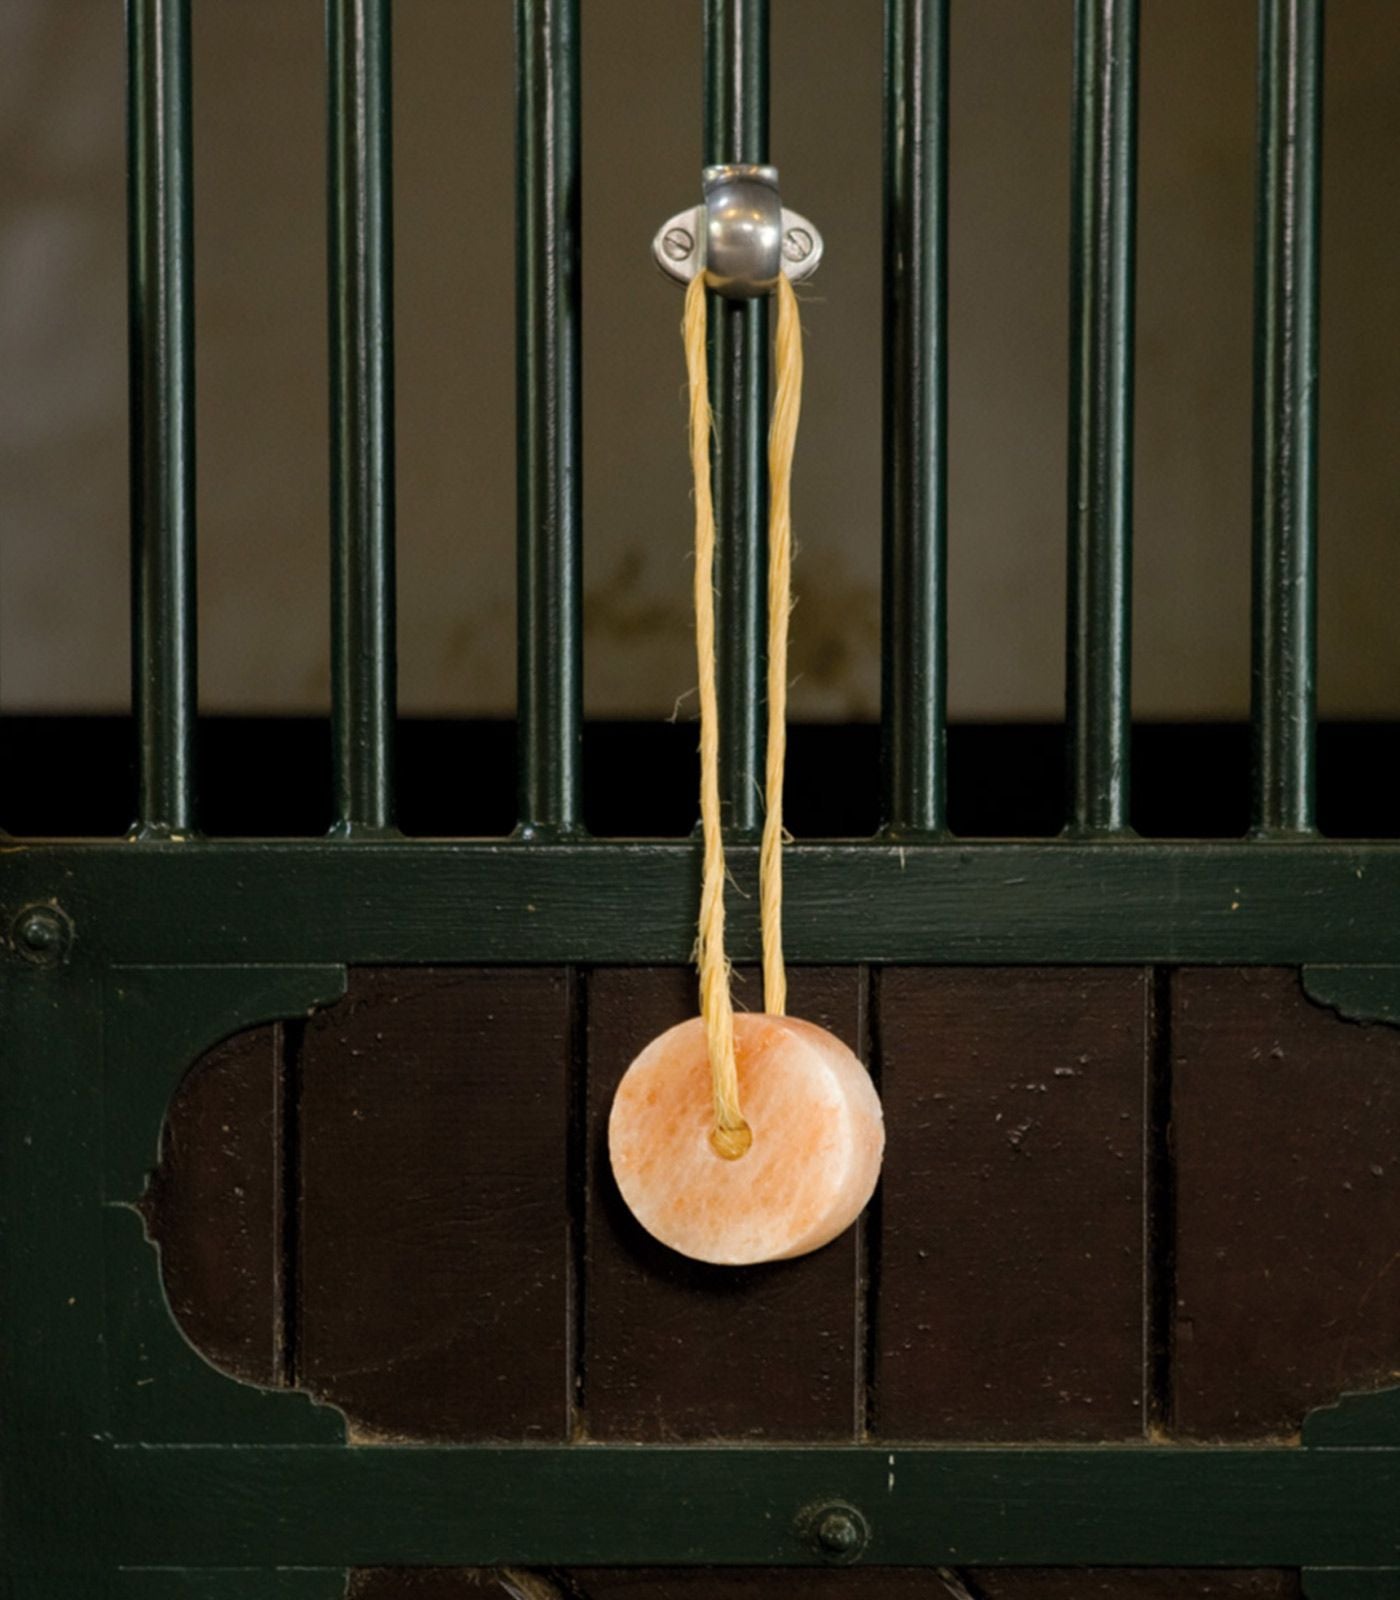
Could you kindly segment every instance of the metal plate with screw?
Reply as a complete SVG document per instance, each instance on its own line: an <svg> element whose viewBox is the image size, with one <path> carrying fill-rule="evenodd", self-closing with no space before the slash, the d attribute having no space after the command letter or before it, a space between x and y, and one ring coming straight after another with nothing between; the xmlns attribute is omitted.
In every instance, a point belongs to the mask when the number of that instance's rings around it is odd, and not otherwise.
<svg viewBox="0 0 1400 1600"><path fill-rule="evenodd" d="M658 232L653 243L653 254L662 271L682 284L688 284L702 266L700 251L705 223L705 207L697 206L677 214L668 220ZM793 283L802 282L815 271L822 258L824 243L814 224L800 214L784 208L782 212L783 228L781 268L785 276Z"/></svg>

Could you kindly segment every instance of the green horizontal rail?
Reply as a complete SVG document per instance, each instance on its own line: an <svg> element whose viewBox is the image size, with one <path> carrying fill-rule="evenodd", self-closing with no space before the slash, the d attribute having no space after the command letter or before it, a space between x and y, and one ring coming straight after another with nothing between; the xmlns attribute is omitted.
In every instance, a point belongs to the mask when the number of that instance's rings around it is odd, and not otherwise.
<svg viewBox="0 0 1400 1600"><path fill-rule="evenodd" d="M74 921L73 955L122 962L253 962L685 963L692 957L699 857L691 842L537 844L406 842L365 845L351 855L319 842L151 844L138 851L120 843L28 845L1 852L8 908L55 899ZM811 963L1202 963L1363 965L1400 963L1400 844L1296 842L1130 845L1065 840L1030 844L797 844L786 854L785 935L791 961ZM756 849L744 845L728 861L743 898L732 920L732 954L749 960L758 954Z"/></svg>
<svg viewBox="0 0 1400 1600"><path fill-rule="evenodd" d="M1075 80L1070 264L1069 549L1067 596L1067 724L1070 830L1083 836L1120 834L1129 826L1131 707L1131 556L1133 493L1134 248L1135 238L1138 0L1077 0L1075 15Z"/></svg>
<svg viewBox="0 0 1400 1600"><path fill-rule="evenodd" d="M132 694L138 746L137 836L144 839L189 835L195 827L194 749L197 708L195 609L196 602L193 239L189 0L131 0L127 7L128 264L130 340L130 506L132 586Z"/></svg>
<svg viewBox="0 0 1400 1600"><path fill-rule="evenodd" d="M1047 1448L831 1447L581 1447L398 1448L374 1447L118 1448L107 1453L106 1539L122 1565L476 1564L822 1564L803 1531L808 1509L838 1496L858 1508L869 1524L868 1564L1382 1566L1400 1561L1400 1450L1125 1446Z"/></svg>
<svg viewBox="0 0 1400 1600"><path fill-rule="evenodd" d="M1308 833L1315 827L1317 454L1318 329L1323 0L1260 0L1254 379L1252 728L1254 827L1263 834Z"/></svg>
<svg viewBox="0 0 1400 1600"><path fill-rule="evenodd" d="M344 1600L346 1580L343 1569L327 1567L216 1570L187 1567L174 1570L127 1568L95 1581L92 1600ZM63 1600L85 1600L88 1591L66 1587Z"/></svg>
<svg viewBox="0 0 1400 1600"><path fill-rule="evenodd" d="M326 0L326 42L328 62L328 260L330 325L332 726L336 833L348 838L373 837L392 830L394 813L393 746L396 690L395 511L390 9L389 0Z"/></svg>
<svg viewBox="0 0 1400 1600"><path fill-rule="evenodd" d="M945 827L947 408L948 80L949 0L887 0L885 25L884 240L884 409L882 689L883 822L892 837L936 836Z"/></svg>
<svg viewBox="0 0 1400 1600"><path fill-rule="evenodd" d="M760 778L765 735L767 516L766 441L768 409L768 299L733 300L711 294L709 306L709 376L714 425L713 486L717 533L715 564L721 808L726 829L736 838L755 834L760 826ZM703 0L704 163L767 162L769 111L769 0Z"/></svg>
<svg viewBox="0 0 1400 1600"><path fill-rule="evenodd" d="M582 522L580 192L578 0L516 0L517 179L518 697L519 826L524 837L565 837L581 829L582 701Z"/></svg>

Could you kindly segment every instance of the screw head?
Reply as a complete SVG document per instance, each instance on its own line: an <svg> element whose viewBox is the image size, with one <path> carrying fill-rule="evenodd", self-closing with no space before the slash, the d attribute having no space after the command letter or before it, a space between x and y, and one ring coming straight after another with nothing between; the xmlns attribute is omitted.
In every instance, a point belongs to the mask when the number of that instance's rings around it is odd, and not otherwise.
<svg viewBox="0 0 1400 1600"><path fill-rule="evenodd" d="M695 250L695 239L689 231L680 227L675 227L668 230L662 241L662 249L670 260L679 261L687 259Z"/></svg>
<svg viewBox="0 0 1400 1600"><path fill-rule="evenodd" d="M807 229L800 227L791 227L785 234L783 242L783 254L786 259L793 262L803 262L811 255L814 248L814 239Z"/></svg>
<svg viewBox="0 0 1400 1600"><path fill-rule="evenodd" d="M860 1541L860 1531L852 1518L844 1511L834 1510L827 1513L822 1520L817 1531L819 1541L825 1550L834 1555L845 1555L857 1547Z"/></svg>
<svg viewBox="0 0 1400 1600"><path fill-rule="evenodd" d="M61 909L53 905L41 904L25 908L18 915L13 926L14 946L22 958L36 965L55 965L64 958L71 939L71 923Z"/></svg>
<svg viewBox="0 0 1400 1600"><path fill-rule="evenodd" d="M810 1509L799 1518L799 1528L804 1530L810 1546L829 1563L841 1565L854 1563L861 1555L869 1542L869 1526L861 1512L845 1502L831 1502Z"/></svg>

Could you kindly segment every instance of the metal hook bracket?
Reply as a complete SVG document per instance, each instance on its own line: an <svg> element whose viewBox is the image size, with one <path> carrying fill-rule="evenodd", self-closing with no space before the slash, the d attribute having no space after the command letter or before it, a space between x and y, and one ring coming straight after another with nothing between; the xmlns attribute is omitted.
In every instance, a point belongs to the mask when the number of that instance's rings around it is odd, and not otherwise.
<svg viewBox="0 0 1400 1600"><path fill-rule="evenodd" d="M816 270L823 253L823 237L807 218L781 207L776 166L732 164L705 168L702 177L703 203L669 218L653 239L653 254L662 271L680 283L688 283L703 269L709 287L729 298L753 298L771 293L781 273L794 283L803 280Z"/></svg>

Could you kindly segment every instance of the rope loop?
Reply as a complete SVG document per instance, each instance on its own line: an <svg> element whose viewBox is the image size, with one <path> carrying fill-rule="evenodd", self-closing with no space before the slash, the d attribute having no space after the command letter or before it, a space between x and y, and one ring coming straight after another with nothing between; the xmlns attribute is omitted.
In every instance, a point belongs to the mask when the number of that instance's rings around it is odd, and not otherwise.
<svg viewBox="0 0 1400 1600"><path fill-rule="evenodd" d="M689 385L689 445L694 483L695 529L694 597L700 716L700 802L703 848L702 886L696 956L713 1091L714 1123L710 1143L726 1159L737 1159L749 1149L753 1137L740 1106L734 1035L730 964L725 952L724 854L719 793L718 710L713 569L716 531L711 474L711 414L706 349L708 304L703 271L687 287L683 329ZM766 811L760 853L760 898L765 1008L772 1015L786 1014L786 977L782 944L782 804L785 761L788 636L791 607L791 476L800 411L803 364L799 307L791 284L780 274L777 285L776 386L769 438L769 522L767 728L765 772Z"/></svg>

